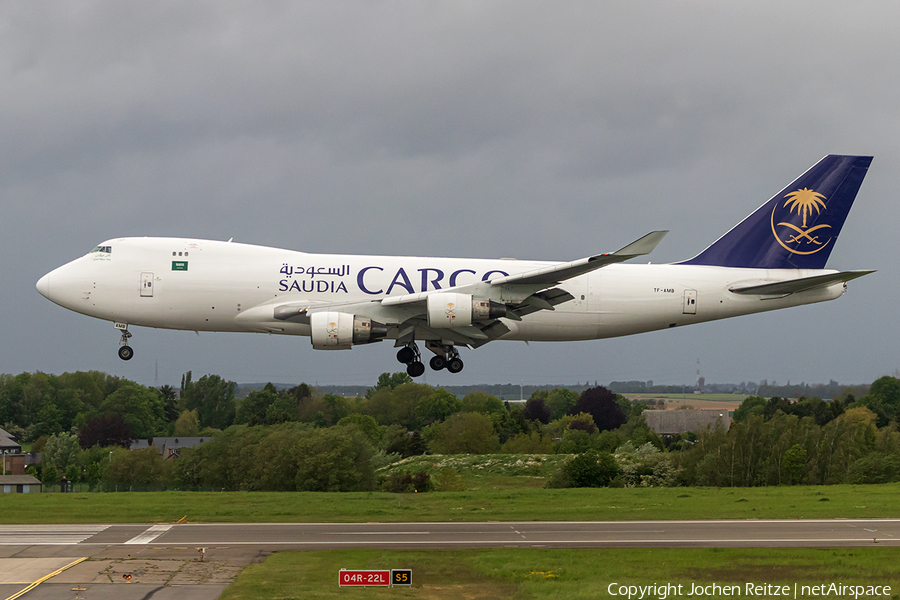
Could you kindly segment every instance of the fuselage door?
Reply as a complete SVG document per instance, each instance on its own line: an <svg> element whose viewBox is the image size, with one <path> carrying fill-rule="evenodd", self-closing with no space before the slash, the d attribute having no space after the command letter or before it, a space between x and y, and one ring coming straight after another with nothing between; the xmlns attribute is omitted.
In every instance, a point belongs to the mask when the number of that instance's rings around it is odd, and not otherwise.
<svg viewBox="0 0 900 600"><path fill-rule="evenodd" d="M697 290L689 289L684 290L683 305L683 314L696 314L697 306Z"/></svg>
<svg viewBox="0 0 900 600"><path fill-rule="evenodd" d="M140 297L153 297L153 272L141 272L141 280Z"/></svg>

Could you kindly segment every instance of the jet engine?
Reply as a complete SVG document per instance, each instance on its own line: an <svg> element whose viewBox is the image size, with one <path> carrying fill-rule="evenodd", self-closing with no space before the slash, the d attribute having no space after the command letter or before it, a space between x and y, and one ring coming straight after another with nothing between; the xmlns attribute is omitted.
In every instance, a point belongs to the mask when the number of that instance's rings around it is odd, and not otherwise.
<svg viewBox="0 0 900 600"><path fill-rule="evenodd" d="M355 344L364 344L379 341L388 335L388 326L368 318L346 313L336 312L317 312L310 315L311 341L314 349L325 350L333 350L348 349Z"/></svg>
<svg viewBox="0 0 900 600"><path fill-rule="evenodd" d="M506 315L506 308L504 304L489 300L475 299L471 295L449 292L444 293L436 293L428 295L426 300L428 325L434 328L448 328L469 326L476 322L498 318Z"/></svg>

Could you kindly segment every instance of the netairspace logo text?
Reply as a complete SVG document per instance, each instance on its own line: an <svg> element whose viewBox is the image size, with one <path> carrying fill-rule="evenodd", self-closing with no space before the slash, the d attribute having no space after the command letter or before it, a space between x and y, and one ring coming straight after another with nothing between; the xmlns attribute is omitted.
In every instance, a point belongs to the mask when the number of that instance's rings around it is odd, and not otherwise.
<svg viewBox="0 0 900 600"><path fill-rule="evenodd" d="M891 596L892 586L878 585L855 585L839 583L824 583L813 585L800 584L780 585L765 583L722 584L718 583L702 584L675 584L625 585L613 582L608 586L607 593L612 596L620 596L629 600L651 599L664 600L671 597L688 596L700 597L705 596L767 597L778 596L792 598L811 598L822 597L857 598Z"/></svg>

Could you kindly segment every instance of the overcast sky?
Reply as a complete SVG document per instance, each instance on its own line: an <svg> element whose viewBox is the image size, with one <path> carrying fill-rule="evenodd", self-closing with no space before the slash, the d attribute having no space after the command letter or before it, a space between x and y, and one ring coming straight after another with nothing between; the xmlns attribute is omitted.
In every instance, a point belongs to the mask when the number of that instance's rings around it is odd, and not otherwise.
<svg viewBox="0 0 900 600"><path fill-rule="evenodd" d="M401 370L389 342L336 353L314 351L307 338L132 328L135 357L129 364L117 359L118 336L111 323L69 312L41 297L33 285L44 273L87 252L100 241L121 236L179 236L238 241L319 253L390 254L567 260L616 249L655 229L672 230L649 260L667 262L690 258L827 153L871 154L876 157L827 266L839 269L879 269L832 302L617 339L572 343L496 342L462 355L467 368L459 375L426 371L427 383L568 383L636 379L675 384L695 382L698 362L707 382L775 381L865 383L900 368L896 181L900 168L900 3L884 1L608 2L331 2L3 2L0 13L0 372L100 370L144 383L177 383L186 369L238 381L372 384L381 372Z"/></svg>

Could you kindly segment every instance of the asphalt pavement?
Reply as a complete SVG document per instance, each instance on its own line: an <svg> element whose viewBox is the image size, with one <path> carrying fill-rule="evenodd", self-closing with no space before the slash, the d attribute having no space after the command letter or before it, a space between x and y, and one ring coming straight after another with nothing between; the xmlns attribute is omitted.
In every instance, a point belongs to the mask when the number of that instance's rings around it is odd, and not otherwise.
<svg viewBox="0 0 900 600"><path fill-rule="evenodd" d="M128 600L178 598L188 600L215 599L246 565L263 560L273 550L317 550L343 548L439 549L444 548L667 548L706 547L851 547L900 545L900 519L825 519L815 520L620 521L600 522L355 523L251 523L104 524L88 525L0 525L0 598L7 598L61 568L71 566L27 592L22 598L78 598Z"/></svg>

